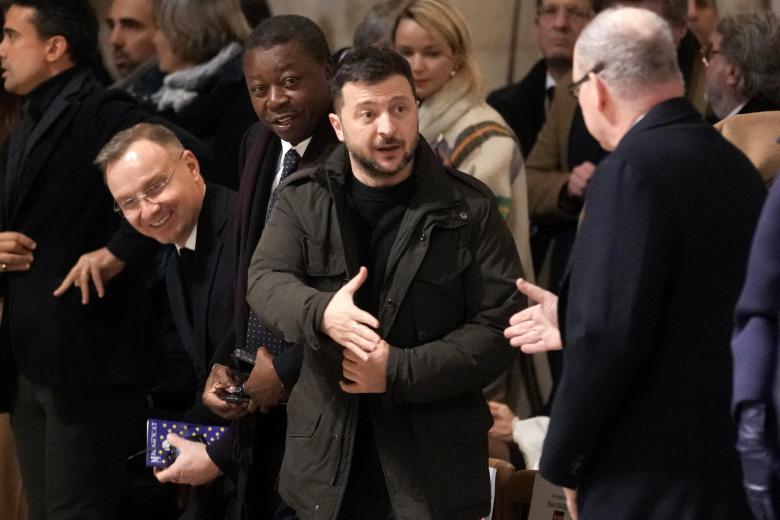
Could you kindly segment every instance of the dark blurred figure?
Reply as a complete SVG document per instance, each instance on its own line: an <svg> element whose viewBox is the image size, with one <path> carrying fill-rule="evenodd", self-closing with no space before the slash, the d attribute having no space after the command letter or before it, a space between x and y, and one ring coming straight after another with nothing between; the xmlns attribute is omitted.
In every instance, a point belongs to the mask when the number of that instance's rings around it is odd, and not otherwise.
<svg viewBox="0 0 780 520"><path fill-rule="evenodd" d="M158 28L154 41L160 70L166 74L162 87L150 97L153 107L158 113L199 137L210 148L215 164L214 176L205 180L236 190L238 186L238 157L241 138L245 132L256 120L245 84L242 69L243 44L250 31L238 0L160 0L155 3L155 15Z"/></svg>
<svg viewBox="0 0 780 520"><path fill-rule="evenodd" d="M361 47L374 46L383 48L392 49L394 45L393 38L394 24L404 7L404 0L387 0L375 4L370 8L356 29L353 38L353 46L357 48Z"/></svg>
<svg viewBox="0 0 780 520"><path fill-rule="evenodd" d="M270 10L265 0L241 0L241 8L250 27L253 28L267 18L271 16Z"/></svg>
<svg viewBox="0 0 780 520"><path fill-rule="evenodd" d="M9 390L0 390L0 480L3 484L0 488L0 518L11 520L24 517L26 513L23 502L20 498L22 496L21 479L14 440L11 433L8 414L12 403L4 397L10 396ZM6 91L0 81L0 187L5 183L6 165L8 149L8 139L13 128L18 121L20 116L21 98ZM0 348L0 384L14 384L16 377L14 367L8 351ZM0 3L0 26L4 23L3 7Z"/></svg>
<svg viewBox="0 0 780 520"><path fill-rule="evenodd" d="M733 412L739 425L737 446L742 462L744 488L756 520L775 520L780 510L780 440L778 436L778 411L780 407L780 381L778 377L778 341L779 337L778 318L780 311L780 250L777 246L780 240L780 187L776 183L770 191L761 215L753 241L745 284L736 308L736 325L732 342L732 351L734 358L734 375Z"/></svg>

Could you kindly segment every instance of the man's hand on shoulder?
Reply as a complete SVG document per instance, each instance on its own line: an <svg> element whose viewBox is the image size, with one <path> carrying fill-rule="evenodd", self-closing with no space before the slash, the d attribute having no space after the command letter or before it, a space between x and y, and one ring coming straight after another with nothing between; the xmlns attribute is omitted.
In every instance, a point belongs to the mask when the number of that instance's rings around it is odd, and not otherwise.
<svg viewBox="0 0 780 520"><path fill-rule="evenodd" d="M0 272L4 272L25 271L29 270L34 259L34 251L38 245L32 239L21 233L10 231L0 232Z"/></svg>
<svg viewBox="0 0 780 520"><path fill-rule="evenodd" d="M338 291L334 295L324 311L321 327L321 331L327 335L337 343L365 362L368 358L368 353L374 351L382 339L374 330L379 328L379 321L369 313L357 307L354 303L354 295L367 278L368 272L365 267L361 267L359 273Z"/></svg>
<svg viewBox="0 0 780 520"><path fill-rule="evenodd" d="M386 341L381 340L374 351L367 353L366 360L349 350L344 350L344 358L342 363L343 375L347 381L342 380L339 384L344 392L353 394L372 393L384 393L387 389L387 367L390 347Z"/></svg>
<svg viewBox="0 0 780 520"><path fill-rule="evenodd" d="M82 255L57 289L53 293L55 297L59 297L72 287L80 287L82 298L82 305L89 304L89 287L90 281L94 284L99 298L103 298L105 294L105 284L121 272L125 266L125 262L121 260L110 252L106 246L97 250Z"/></svg>

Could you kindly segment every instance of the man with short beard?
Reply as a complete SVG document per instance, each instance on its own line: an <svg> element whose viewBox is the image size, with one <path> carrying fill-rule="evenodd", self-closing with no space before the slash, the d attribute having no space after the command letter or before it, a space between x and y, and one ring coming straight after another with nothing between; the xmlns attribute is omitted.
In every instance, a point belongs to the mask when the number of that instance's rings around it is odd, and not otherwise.
<svg viewBox="0 0 780 520"><path fill-rule="evenodd" d="M335 108L329 119L341 144L322 165L299 171L283 183L250 267L247 301L262 323L289 342L304 345L301 375L289 398L286 452L280 476L280 493L301 519L406 518L474 519L490 513L490 491L487 467L487 433L491 420L481 389L503 372L514 356L501 334L502 322L524 302L513 294L512 278L522 272L514 242L495 205L493 194L480 181L441 164L426 142L420 139L412 74L405 59L386 49L367 48L355 50L343 60L330 85Z"/></svg>

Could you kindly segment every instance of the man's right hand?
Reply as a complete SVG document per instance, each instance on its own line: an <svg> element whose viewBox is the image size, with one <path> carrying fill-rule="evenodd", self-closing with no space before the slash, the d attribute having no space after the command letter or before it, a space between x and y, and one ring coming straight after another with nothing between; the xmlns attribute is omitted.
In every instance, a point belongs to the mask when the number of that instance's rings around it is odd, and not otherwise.
<svg viewBox="0 0 780 520"><path fill-rule="evenodd" d="M528 354L562 349L562 342L558 325L557 309L558 299L556 295L522 279L518 279L516 284L519 291L538 303L515 314L510 318L509 326L504 332L505 337L510 340L510 344Z"/></svg>
<svg viewBox="0 0 780 520"><path fill-rule="evenodd" d="M321 327L321 331L327 335L337 343L351 351L363 361L368 361L367 353L375 350L382 339L374 330L379 328L379 321L369 313L362 310L354 304L354 295L367 278L368 274L366 267L361 267L359 273L338 291L335 294L324 311Z"/></svg>
<svg viewBox="0 0 780 520"><path fill-rule="evenodd" d="M236 419L244 415L248 412L248 404L239 404L226 402L220 396L226 389L240 384L242 382L235 377L229 367L223 365L215 364L212 369L206 382L202 398L202 402L206 406L216 415L229 420Z"/></svg>
<svg viewBox="0 0 780 520"><path fill-rule="evenodd" d="M587 186L597 167L592 162L586 161L572 169L567 186L567 193L569 197L581 199L585 197Z"/></svg>
<svg viewBox="0 0 780 520"><path fill-rule="evenodd" d="M37 245L30 237L18 232L6 231L0 233L0 272L23 271L29 270L34 259L33 251L36 249Z"/></svg>

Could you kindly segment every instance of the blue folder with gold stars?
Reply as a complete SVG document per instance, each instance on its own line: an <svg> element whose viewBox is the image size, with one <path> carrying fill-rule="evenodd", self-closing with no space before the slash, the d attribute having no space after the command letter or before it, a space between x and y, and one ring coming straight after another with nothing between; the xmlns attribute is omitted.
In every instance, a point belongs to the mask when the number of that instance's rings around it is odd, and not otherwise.
<svg viewBox="0 0 780 520"><path fill-rule="evenodd" d="M229 428L222 426L213 426L150 418L147 423L146 467L166 467L172 464L178 454L178 450L169 444L166 438L169 433L173 433L185 439L210 445L226 434Z"/></svg>

